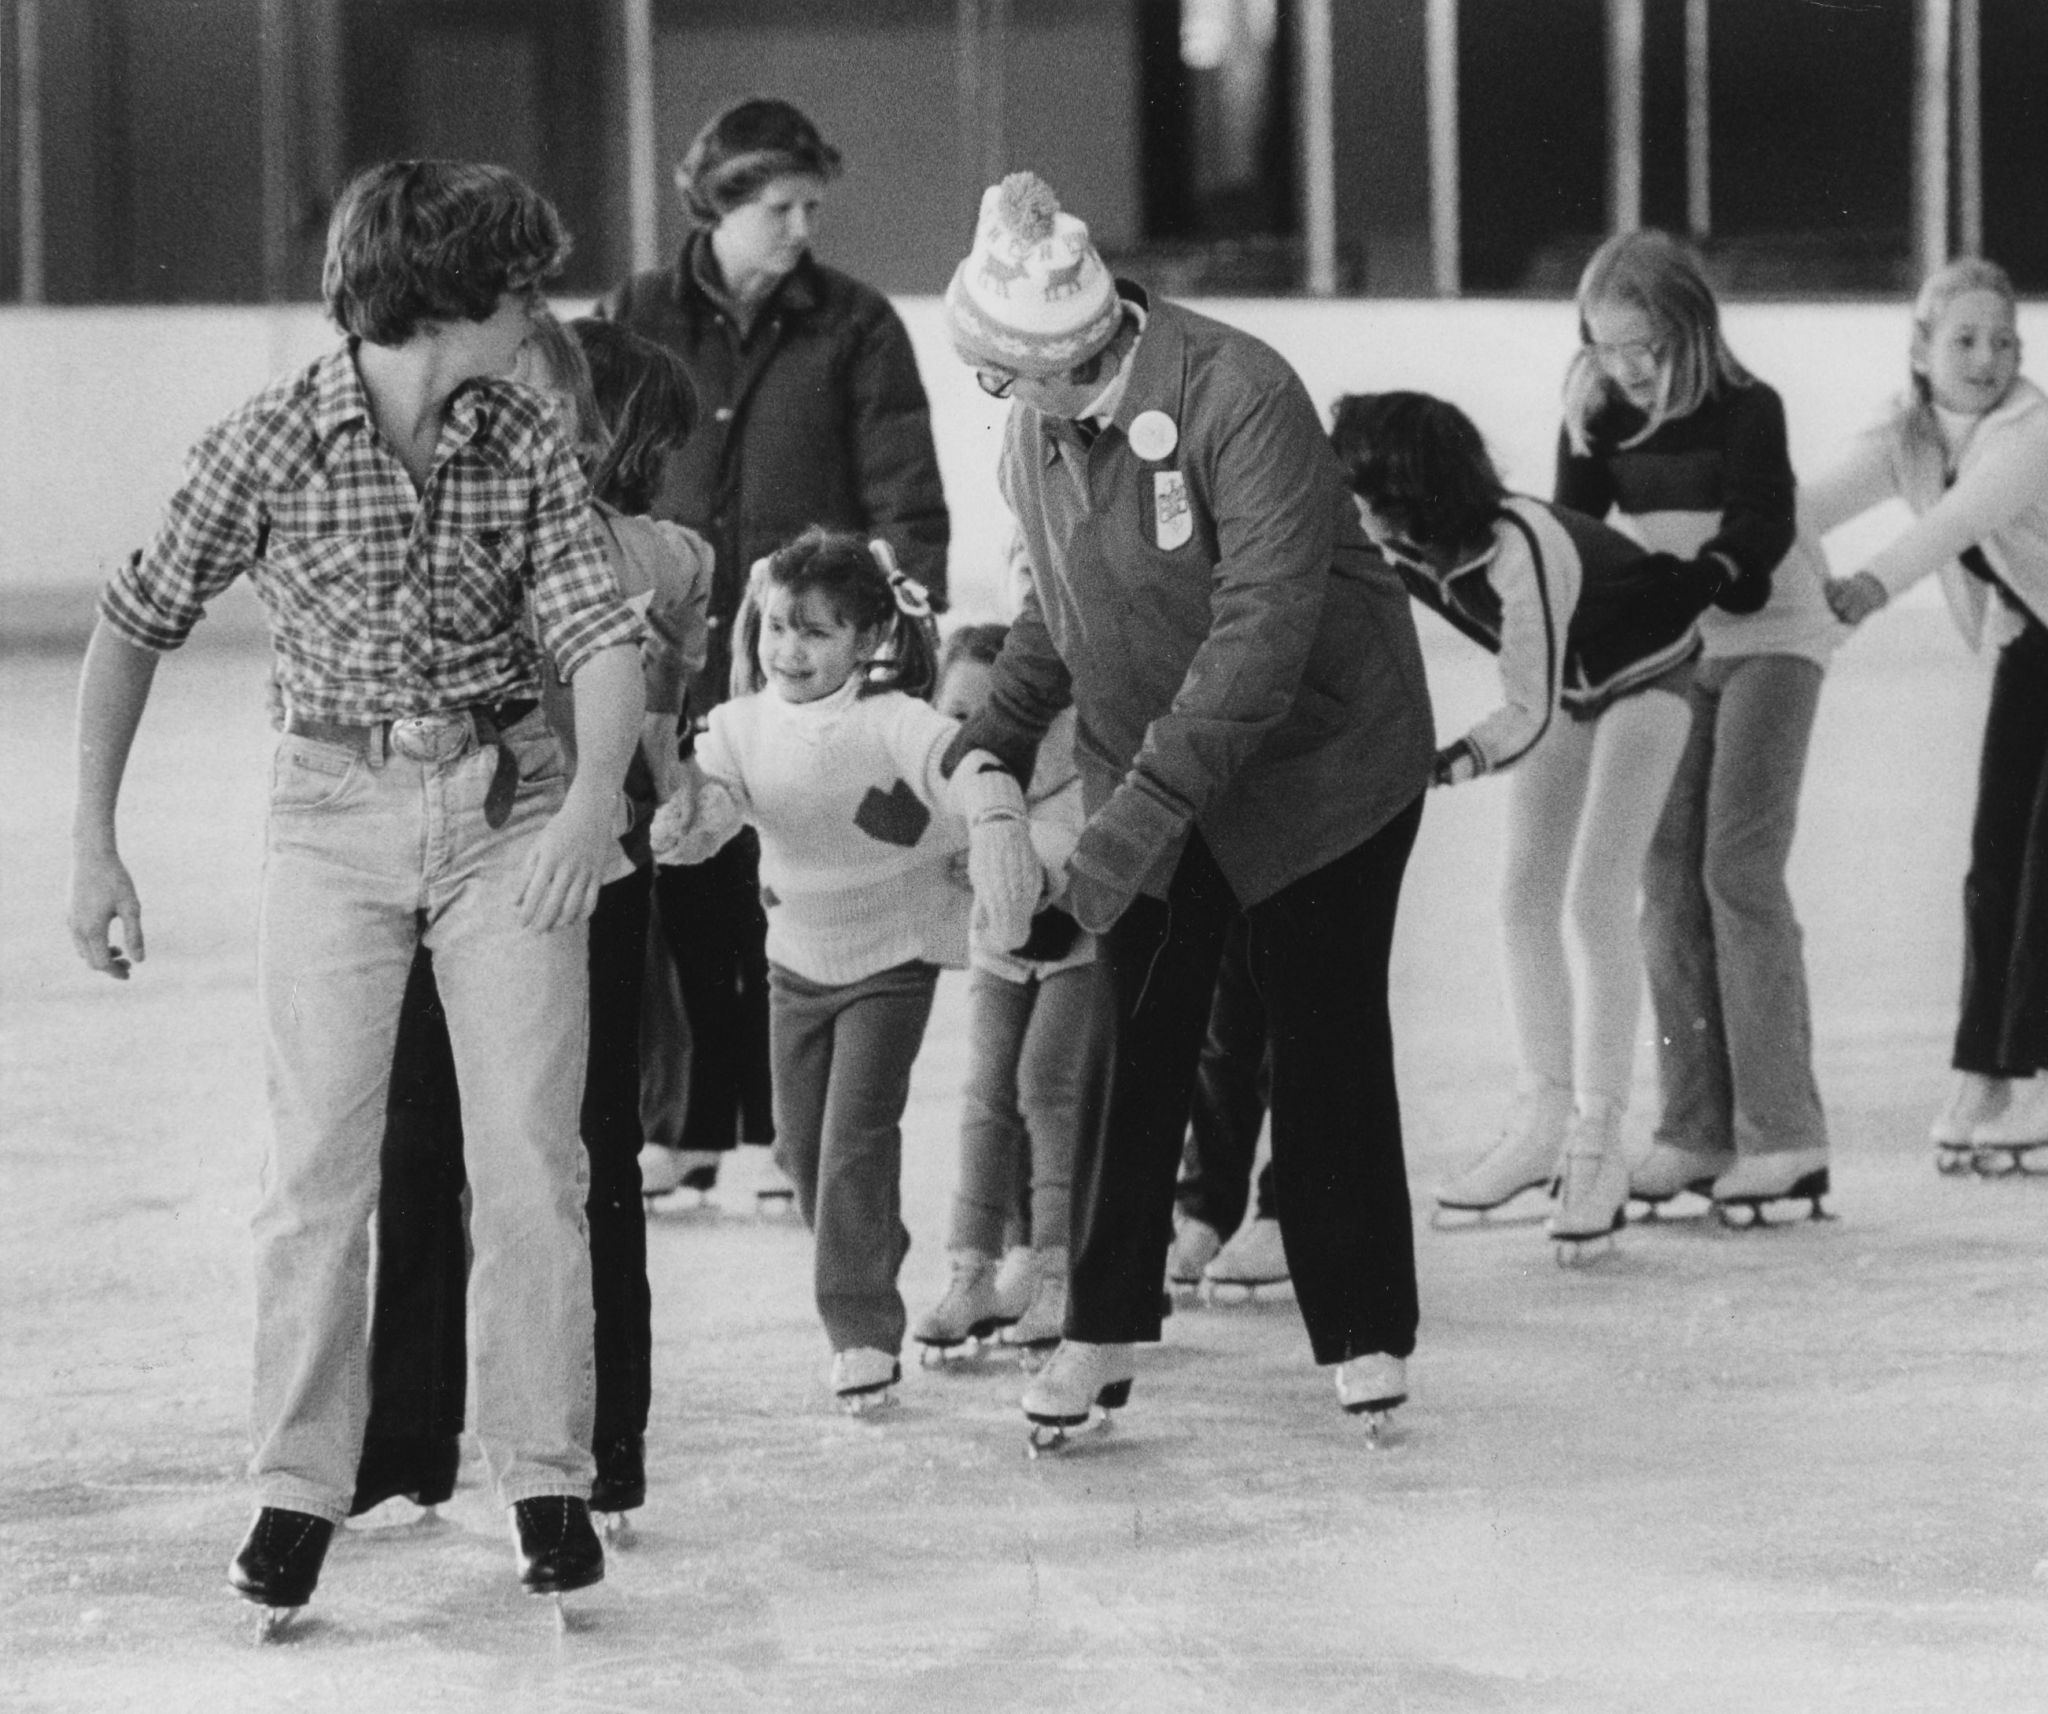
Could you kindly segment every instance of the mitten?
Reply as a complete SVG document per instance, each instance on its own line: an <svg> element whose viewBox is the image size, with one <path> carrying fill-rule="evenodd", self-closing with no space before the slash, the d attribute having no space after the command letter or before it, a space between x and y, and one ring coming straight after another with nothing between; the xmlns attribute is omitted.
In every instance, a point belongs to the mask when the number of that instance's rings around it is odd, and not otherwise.
<svg viewBox="0 0 2048 1714"><path fill-rule="evenodd" d="M1064 905L1085 930L1104 932L1122 915L1164 853L1184 832L1186 819L1134 775L1122 784L1098 813L1087 822L1068 864Z"/></svg>
<svg viewBox="0 0 2048 1714"><path fill-rule="evenodd" d="M718 852L738 831L743 817L733 793L720 781L707 778L692 767L691 783L657 808L649 830L650 844L656 863L669 866L703 863Z"/></svg>
<svg viewBox="0 0 2048 1714"><path fill-rule="evenodd" d="M1828 578L1824 585L1825 598L1832 613L1839 622L1853 627L1887 604L1890 595L1884 584L1871 572L1864 570L1845 578Z"/></svg>
<svg viewBox="0 0 2048 1714"><path fill-rule="evenodd" d="M975 898L974 929L986 944L1005 953L1019 947L1028 938L1033 914L1044 891L1045 873L1030 839L1023 793L1016 779L984 751L967 755L953 777L953 797L969 825L969 873Z"/></svg>

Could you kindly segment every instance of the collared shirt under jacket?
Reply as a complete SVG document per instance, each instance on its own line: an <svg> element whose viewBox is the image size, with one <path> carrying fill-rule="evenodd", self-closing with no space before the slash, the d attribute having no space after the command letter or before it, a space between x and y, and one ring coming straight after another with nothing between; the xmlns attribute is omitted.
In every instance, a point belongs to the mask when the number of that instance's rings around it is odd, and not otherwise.
<svg viewBox="0 0 2048 1714"><path fill-rule="evenodd" d="M1431 707L1409 601L1397 575L1366 541L1313 402L1286 360L1254 337L1171 303L1154 300L1115 417L1093 440L1019 402L1010 415L999 475L1031 570L1028 590L997 668L990 706L966 734L1028 775L1028 754L1055 714L1071 702L1078 714L1076 749L1090 815L1129 774L1199 827L1241 903L1254 904L1361 844L1425 789L1432 755ZM1144 891L1163 896L1182 843L1177 840L1145 879Z"/></svg>

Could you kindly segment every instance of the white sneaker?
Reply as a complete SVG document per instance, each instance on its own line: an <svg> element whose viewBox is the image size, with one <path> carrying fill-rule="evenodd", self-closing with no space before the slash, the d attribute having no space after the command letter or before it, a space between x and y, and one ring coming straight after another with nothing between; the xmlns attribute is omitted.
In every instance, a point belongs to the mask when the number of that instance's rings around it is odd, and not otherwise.
<svg viewBox="0 0 2048 1714"><path fill-rule="evenodd" d="M900 1364L893 1353L862 1347L835 1352L831 1363L831 1387L848 1414L862 1414L893 1402L892 1388L901 1378Z"/></svg>
<svg viewBox="0 0 2048 1714"><path fill-rule="evenodd" d="M1439 1189L1436 1199L1441 1210L1479 1213L1496 1209L1528 1190L1550 1184L1558 1174L1561 1149L1572 1114L1571 1092L1556 1085L1543 1084L1519 1092L1497 1142L1483 1155Z"/></svg>
<svg viewBox="0 0 2048 1714"><path fill-rule="evenodd" d="M1174 1216L1175 1236L1167 1258L1167 1279L1169 1286L1193 1286L1200 1283L1205 1269L1222 1248L1222 1236L1208 1223L1176 1211Z"/></svg>
<svg viewBox="0 0 2048 1714"><path fill-rule="evenodd" d="M1404 1360L1384 1352L1358 1356L1334 1366L1336 1391L1342 1408L1349 1413L1383 1415L1404 1402L1408 1396Z"/></svg>
<svg viewBox="0 0 2048 1714"><path fill-rule="evenodd" d="M1938 1147L1953 1148L1971 1144L1977 1129L1998 1119L2019 1092L2042 1083L2042 1079L2015 1080L1968 1072L1958 1072L1946 1103L1930 1127L1929 1140Z"/></svg>
<svg viewBox="0 0 2048 1714"><path fill-rule="evenodd" d="M912 1330L911 1338L932 1351L945 1351L974 1340L988 1338L1016 1318L1003 1312L996 1290L996 1264L994 1258L974 1250L961 1249L950 1252L951 1274L947 1288L938 1304L919 1319Z"/></svg>
<svg viewBox="0 0 2048 1714"><path fill-rule="evenodd" d="M1203 1271L1203 1281L1214 1286L1254 1287L1285 1282L1291 1275L1278 1220L1270 1217L1257 1217L1246 1221Z"/></svg>
<svg viewBox="0 0 2048 1714"><path fill-rule="evenodd" d="M702 1193L715 1186L721 1157L714 1151L676 1149L657 1143L644 1144L638 1158L643 1197L652 1198L686 1188Z"/></svg>
<svg viewBox="0 0 2048 1714"><path fill-rule="evenodd" d="M1578 1245L1609 1236L1625 1226L1630 1176L1620 1148L1620 1108L1611 1102L1595 1102L1589 1112L1575 1114L1569 1125L1559 1175L1558 1205L1549 1222L1549 1235L1561 1245Z"/></svg>
<svg viewBox="0 0 2048 1714"><path fill-rule="evenodd" d="M1967 1141L1974 1147L2023 1148L2048 1145L2048 1077L2036 1075L2022 1080L2009 1080L2005 1084L2009 1094L2002 1111L1974 1123L1968 1131Z"/></svg>

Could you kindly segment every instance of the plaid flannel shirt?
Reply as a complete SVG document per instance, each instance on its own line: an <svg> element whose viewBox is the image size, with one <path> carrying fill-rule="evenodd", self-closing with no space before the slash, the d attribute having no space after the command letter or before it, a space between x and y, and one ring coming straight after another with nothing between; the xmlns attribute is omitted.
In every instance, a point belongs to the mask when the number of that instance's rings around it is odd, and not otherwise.
<svg viewBox="0 0 2048 1714"><path fill-rule="evenodd" d="M530 389L499 381L472 382L452 398L425 489L417 494L404 467L375 433L350 343L259 394L200 439L153 543L116 573L101 596L100 614L126 641L157 652L179 647L210 599L246 571L270 613L277 686L288 709L319 720L368 722L540 694L540 646L566 679L601 649L638 641L641 625L619 593L590 505L588 488L544 398Z"/></svg>

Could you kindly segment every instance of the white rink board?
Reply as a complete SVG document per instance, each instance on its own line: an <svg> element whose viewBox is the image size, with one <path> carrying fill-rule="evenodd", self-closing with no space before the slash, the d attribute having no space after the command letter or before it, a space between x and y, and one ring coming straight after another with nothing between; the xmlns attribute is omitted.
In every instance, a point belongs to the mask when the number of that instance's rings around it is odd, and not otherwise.
<svg viewBox="0 0 2048 1714"><path fill-rule="evenodd" d="M88 590L151 531L187 447L208 425L274 376L319 354L334 336L317 308L8 309L0 313L0 471L0 592ZM1462 404L1489 438L1512 486L1547 493L1561 376L1576 341L1573 311L1566 302L1216 300L1197 306L1266 338L1295 364L1320 407L1344 392L1406 387L1437 392ZM1726 317L1736 352L1786 397L1796 467L1814 470L1904 382L1907 323L1903 303L1735 304ZM937 298L900 299L932 400L945 486L955 519L955 607L968 614L994 614L1005 524L992 476L1004 406L984 398L948 346ZM2048 350L2048 306L2028 306L2021 322Z"/></svg>

